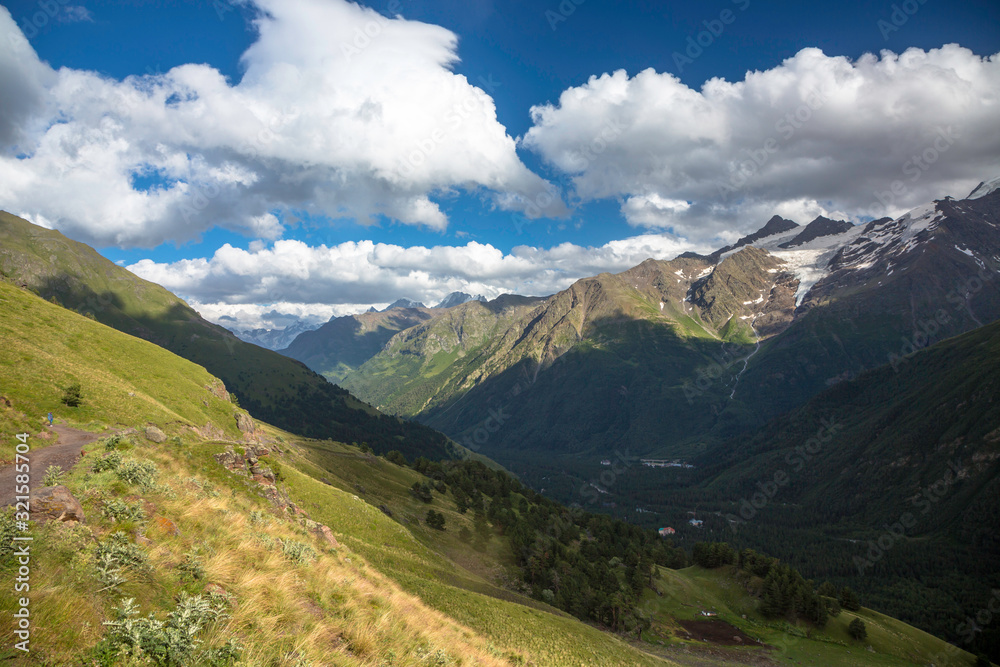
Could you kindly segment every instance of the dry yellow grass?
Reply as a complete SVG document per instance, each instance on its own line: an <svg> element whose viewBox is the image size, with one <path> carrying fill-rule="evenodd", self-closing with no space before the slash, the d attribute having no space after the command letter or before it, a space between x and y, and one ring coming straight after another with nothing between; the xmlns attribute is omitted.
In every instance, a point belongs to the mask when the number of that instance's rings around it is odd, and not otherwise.
<svg viewBox="0 0 1000 667"><path fill-rule="evenodd" d="M32 600L39 612L35 619L35 659L57 664L71 664L103 635L102 623L121 597L137 597L144 615L151 611L162 618L180 589L196 592L209 584L222 588L231 599L230 617L209 627L203 639L209 647L235 638L244 649L240 665L471 665L498 666L511 664L492 654L485 639L404 591L346 547L334 550L289 518L271 515L267 523L252 523L247 515L256 502L238 494L208 494L191 481L191 472L177 457L143 447L132 454L155 461L161 468L160 490L144 494L156 511L146 524L151 527L159 516L175 523L179 534L148 532L154 543L148 547L149 572L124 586L120 594L100 590L95 571L85 555L92 541L107 535L114 527L97 520L68 531L65 526L47 526L36 531L36 551L47 554L38 565L32 581ZM122 490L96 475L84 480L85 470L99 454L95 450L66 483L94 506ZM299 541L315 549L316 559L296 564L275 547L278 539ZM192 551L198 554L205 578L193 584L183 581L177 568ZM3 614L0 635L10 636L9 614Z"/></svg>

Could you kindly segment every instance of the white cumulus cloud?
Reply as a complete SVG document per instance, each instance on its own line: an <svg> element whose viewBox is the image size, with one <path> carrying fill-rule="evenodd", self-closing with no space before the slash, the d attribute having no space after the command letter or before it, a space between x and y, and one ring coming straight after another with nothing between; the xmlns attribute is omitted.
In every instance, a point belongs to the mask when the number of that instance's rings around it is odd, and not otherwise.
<svg viewBox="0 0 1000 667"><path fill-rule="evenodd" d="M128 77L120 82L93 72L63 68L56 71L40 61L5 8L0 13L0 206L96 245L153 246L166 241L185 241L216 225L270 239L281 237L282 227L274 213L291 210L367 222L382 217L442 230L449 222L433 196L459 189L491 192L498 206L537 215L566 212L551 186L520 162L514 141L498 121L492 97L451 68L457 61L457 35L441 27L383 15L345 0L255 0L257 39L242 56L243 78L234 84L209 65L186 64L161 74ZM534 208L543 194L546 208Z"/></svg>
<svg viewBox="0 0 1000 667"><path fill-rule="evenodd" d="M917 204L948 195L963 196L981 180L1000 173L1000 54L982 58L955 44L927 51L912 48L899 55L885 50L878 56L868 54L855 61L807 48L770 70L748 72L742 81L710 80L696 91L669 74L646 70L630 78L624 70L592 77L586 84L563 91L557 103L532 107L533 126L520 141L554 167L571 175L576 196L583 200L619 197L623 216L633 225L671 230L697 240L717 237L734 228L749 232L773 213L843 215L856 218L900 213Z"/></svg>
<svg viewBox="0 0 1000 667"><path fill-rule="evenodd" d="M144 259L126 268L143 278L162 285L190 301L205 316L233 327L233 320L219 320L224 315L235 319L243 329L260 326L261 314L270 311L323 317L363 311L372 305L380 307L403 296L432 306L454 290L493 298L503 293L546 296L565 288L577 279L599 273L623 271L651 257L668 260L686 250L709 250L664 234L646 234L610 242L597 248L565 243L546 249L519 245L507 254L491 245L473 241L461 246L410 247L367 241L311 246L299 240L284 239L267 246L257 243L248 251L225 244L209 258L182 259L168 264Z"/></svg>

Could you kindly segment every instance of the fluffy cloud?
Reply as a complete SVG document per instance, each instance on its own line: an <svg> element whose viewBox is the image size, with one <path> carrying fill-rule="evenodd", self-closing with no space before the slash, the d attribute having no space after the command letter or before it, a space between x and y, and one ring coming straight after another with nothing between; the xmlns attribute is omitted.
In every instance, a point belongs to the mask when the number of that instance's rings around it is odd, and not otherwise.
<svg viewBox="0 0 1000 667"><path fill-rule="evenodd" d="M405 247L368 241L343 243L335 246L310 246L298 240L278 240L269 247L255 246L251 251L224 245L210 258L187 259L167 264L144 260L127 267L137 275L164 286L187 299L206 316L232 327L232 320L220 320L221 316L235 317L243 328L257 327L267 311L296 315L328 316L364 311L371 305L380 307L402 296L433 305L453 290L493 297L509 292L530 295L547 295L568 287L574 280L601 272L625 270L650 257L669 259L688 249L708 250L665 235L645 234L591 248L564 243L548 249L520 246L506 254L491 245L470 242L463 246Z"/></svg>
<svg viewBox="0 0 1000 667"><path fill-rule="evenodd" d="M586 84L563 91L558 103L532 107L533 126L521 141L553 166L572 175L575 194L584 201L619 196L623 215L634 225L672 230L696 239L714 238L729 229L751 230L776 211L798 219L820 213L855 217L899 214L910 207L945 195L964 196L981 180L999 172L1000 53L984 59L955 44L928 51L912 48L899 55L888 51L858 59L825 56L819 49L805 49L771 70L748 72L743 81L708 80L699 91L689 88L672 75L647 69L630 78L624 71L592 77Z"/></svg>
<svg viewBox="0 0 1000 667"><path fill-rule="evenodd" d="M189 239L216 225L267 238L278 238L283 230L273 212L292 209L368 221L380 216L441 230L448 223L432 195L457 189L493 191L498 206L522 211L552 188L518 159L515 143L497 119L492 97L450 69L456 61L457 36L443 28L400 18L385 18L373 10L341 0L254 0L258 38L242 56L245 75L234 86L211 66L188 64L160 74L112 80L93 72L50 68L39 60L4 7L0 11L0 206L97 245L146 246ZM564 206L556 197L544 210L527 209L528 215L563 214Z"/></svg>

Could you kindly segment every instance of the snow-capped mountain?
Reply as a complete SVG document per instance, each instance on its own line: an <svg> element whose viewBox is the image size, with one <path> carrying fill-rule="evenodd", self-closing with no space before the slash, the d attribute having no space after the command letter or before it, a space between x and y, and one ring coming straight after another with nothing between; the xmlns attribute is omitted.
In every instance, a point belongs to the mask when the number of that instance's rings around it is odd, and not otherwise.
<svg viewBox="0 0 1000 667"><path fill-rule="evenodd" d="M982 182L965 198L970 199L977 199L1000 189L1000 176L997 177L986 182Z"/></svg>
<svg viewBox="0 0 1000 667"><path fill-rule="evenodd" d="M406 298L400 298L392 303L381 311L379 312L385 312L395 308L423 308L427 307L423 303Z"/></svg>
<svg viewBox="0 0 1000 667"><path fill-rule="evenodd" d="M475 301L486 302L487 300L484 296L480 295L472 296L463 292L452 292L446 296L443 300L434 307L436 309L444 309L453 307L471 301Z"/></svg>
<svg viewBox="0 0 1000 667"><path fill-rule="evenodd" d="M278 351L285 348L301 333L318 329L321 323L312 324L299 321L282 329L263 329L243 330L231 329L236 336L245 342L252 343L264 348Z"/></svg>
<svg viewBox="0 0 1000 667"><path fill-rule="evenodd" d="M808 305L811 299L831 298L833 292L850 288L874 279L884 282L893 276L910 269L909 265L922 254L930 251L950 257L953 264L965 266L971 276L984 271L995 275L1000 259L1000 241L997 210L1000 205L1000 178L979 185L965 201L946 198L917 207L895 219L884 218L861 225L819 217L804 228L799 226L775 233L765 234L766 226L754 235L755 239L739 247L753 246L765 250L785 263L784 270L793 274L798 281L795 297L796 306ZM737 247L720 251L719 260L732 255Z"/></svg>

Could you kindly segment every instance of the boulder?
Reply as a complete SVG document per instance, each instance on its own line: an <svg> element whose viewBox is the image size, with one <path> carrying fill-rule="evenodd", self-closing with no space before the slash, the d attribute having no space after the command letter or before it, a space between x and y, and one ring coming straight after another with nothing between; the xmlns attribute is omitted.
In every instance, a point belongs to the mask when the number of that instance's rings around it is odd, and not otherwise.
<svg viewBox="0 0 1000 667"><path fill-rule="evenodd" d="M210 385L206 385L206 389L216 397L226 401L230 401L230 396L223 383L217 380L217 381Z"/></svg>
<svg viewBox="0 0 1000 667"><path fill-rule="evenodd" d="M314 521L308 518L303 518L301 521L302 525L309 531L316 534L322 539L335 548L339 548L339 544L329 527Z"/></svg>
<svg viewBox="0 0 1000 667"><path fill-rule="evenodd" d="M235 415L238 429L245 434L252 434L256 429L253 419L248 413L237 412Z"/></svg>
<svg viewBox="0 0 1000 667"><path fill-rule="evenodd" d="M162 443L166 441L167 437L163 431L154 425L152 425L145 428L145 436L147 439L156 443Z"/></svg>
<svg viewBox="0 0 1000 667"><path fill-rule="evenodd" d="M319 536L330 544L334 548L339 548L339 544L332 532L330 528L325 525L320 525L316 531Z"/></svg>
<svg viewBox="0 0 1000 667"><path fill-rule="evenodd" d="M32 518L37 521L45 522L50 521L78 521L84 524L85 518L82 506L66 487L61 485L46 487L38 487L30 492L30 505Z"/></svg>
<svg viewBox="0 0 1000 667"><path fill-rule="evenodd" d="M176 536L180 534L180 530L173 521L161 516L156 516L153 520L153 525L157 531L165 535L171 535Z"/></svg>

